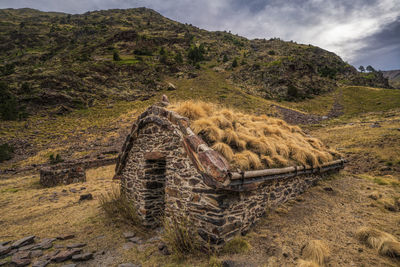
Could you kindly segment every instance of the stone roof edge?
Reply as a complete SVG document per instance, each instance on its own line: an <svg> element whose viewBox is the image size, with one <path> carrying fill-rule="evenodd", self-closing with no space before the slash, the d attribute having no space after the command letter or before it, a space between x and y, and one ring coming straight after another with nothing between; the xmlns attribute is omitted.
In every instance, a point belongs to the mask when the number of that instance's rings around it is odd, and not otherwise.
<svg viewBox="0 0 400 267"><path fill-rule="evenodd" d="M161 106L167 106L169 102L161 102L160 105L152 105L138 117L132 127L131 132L127 137L117 160L114 179L119 179L126 162L128 154L137 135L139 129L148 123L156 123L164 127L173 129L172 124L178 126L183 136L183 145L189 157L197 169L202 174L205 183L211 187L223 190L242 191L247 191L254 190L267 181L273 180L284 179L300 175L309 174L318 174L334 170L338 170L344 167L345 160L341 159L333 161L318 167L306 166L295 166L283 168L269 169L239 172L231 172L228 161L219 153L208 146L203 139L194 133L189 126L189 119L180 115L173 111L168 110Z"/></svg>

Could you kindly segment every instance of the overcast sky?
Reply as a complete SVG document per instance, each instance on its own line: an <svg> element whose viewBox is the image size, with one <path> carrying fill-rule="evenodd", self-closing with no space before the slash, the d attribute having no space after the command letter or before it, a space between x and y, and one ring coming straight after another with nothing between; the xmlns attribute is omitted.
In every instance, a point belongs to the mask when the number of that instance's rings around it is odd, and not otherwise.
<svg viewBox="0 0 400 267"><path fill-rule="evenodd" d="M70 13L83 13L90 10L117 8L147 7L155 10L167 17L185 23L189 23L208 30L226 30L250 38L264 38L279 37L284 40L291 40L301 43L316 45L336 53L344 59L357 67L361 65L371 65L377 69L387 70L392 69L400 69L400 0L253 0L0 0L0 8L14 8L29 7L45 11L58 11Z"/></svg>

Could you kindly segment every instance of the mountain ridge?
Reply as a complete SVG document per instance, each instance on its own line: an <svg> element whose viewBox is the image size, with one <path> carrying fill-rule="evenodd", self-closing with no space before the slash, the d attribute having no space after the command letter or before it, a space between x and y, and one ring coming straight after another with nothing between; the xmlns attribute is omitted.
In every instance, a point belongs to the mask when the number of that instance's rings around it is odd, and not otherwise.
<svg viewBox="0 0 400 267"><path fill-rule="evenodd" d="M380 72L368 73L361 73L333 53L314 46L282 41L278 38L249 40L243 37L220 31L211 32L171 20L148 8L136 8L132 9L115 9L87 12L83 14L70 14L54 12L45 12L29 9L0 9L0 41L1 61L2 91L7 92L9 99L16 99L19 105L20 118L33 113L38 109L43 109L63 106L62 109L83 108L95 105L98 101L118 99L128 100L147 99L156 93L167 88L165 81L170 77L178 76L184 79L191 79L207 68L228 73L228 78L247 93L270 99L292 101L311 97L329 92L337 88L339 83L389 88L389 84Z"/></svg>

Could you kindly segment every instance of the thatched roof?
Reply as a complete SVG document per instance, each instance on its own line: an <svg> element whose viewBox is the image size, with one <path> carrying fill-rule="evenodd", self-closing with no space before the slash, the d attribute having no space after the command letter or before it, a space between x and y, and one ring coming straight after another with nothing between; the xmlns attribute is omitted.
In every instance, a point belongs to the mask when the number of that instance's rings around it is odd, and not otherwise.
<svg viewBox="0 0 400 267"><path fill-rule="evenodd" d="M185 117L170 109L176 109L179 105L172 106L164 108L169 105L166 96L159 105L154 105L150 107L138 117L137 121L133 124L132 129L125 142L117 161L115 179L119 179L127 162L127 158L132 146L138 135L139 130L149 123L155 123L167 129L171 129L178 128L182 133L183 139L183 143L188 155L197 169L202 175L206 184L214 188L218 188L226 190L243 191L255 189L261 184L268 180L289 178L297 175L324 172L329 170L342 168L344 163L343 159L332 160L325 162L319 162L315 166L304 164L281 168L264 168L249 170L245 170L237 169L237 166L226 158L223 154L214 149L200 136L193 131L191 126L192 121Z"/></svg>

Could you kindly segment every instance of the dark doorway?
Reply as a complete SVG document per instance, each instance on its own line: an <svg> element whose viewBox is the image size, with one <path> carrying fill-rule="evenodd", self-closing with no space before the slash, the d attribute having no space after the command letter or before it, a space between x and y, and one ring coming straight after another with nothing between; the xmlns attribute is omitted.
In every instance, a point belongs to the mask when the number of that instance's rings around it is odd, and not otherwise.
<svg viewBox="0 0 400 267"><path fill-rule="evenodd" d="M166 169L166 162L165 158L160 158L156 159L146 159L144 182L143 180L145 191L143 194L145 203L146 216L145 214L146 225L151 227L155 227L160 225L162 216L164 212L165 206L165 189L166 175L165 177Z"/></svg>

